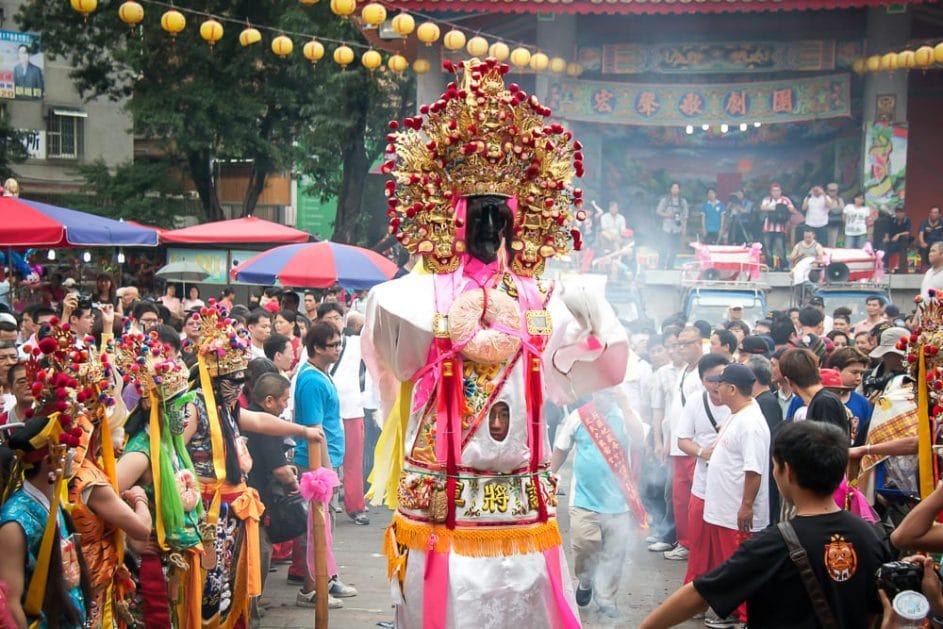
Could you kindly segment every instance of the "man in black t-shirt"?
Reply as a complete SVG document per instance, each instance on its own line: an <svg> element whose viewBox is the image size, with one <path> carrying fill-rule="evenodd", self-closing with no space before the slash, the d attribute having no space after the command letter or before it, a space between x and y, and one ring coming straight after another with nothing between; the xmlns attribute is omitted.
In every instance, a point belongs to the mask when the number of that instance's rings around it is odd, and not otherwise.
<svg viewBox="0 0 943 629"><path fill-rule="evenodd" d="M247 431L242 433L247 439L247 447L252 460L252 467L248 477L248 485L258 491L264 505L272 504L272 491L276 484L281 486L287 494L298 492L298 484L294 469L287 458L285 441L284 437L278 437ZM266 412L278 417L285 411L290 395L290 383L288 379L276 373L265 373L253 384L249 410ZM258 527L260 542L261 575L263 591L271 562L272 545L264 525ZM257 599L253 599L251 614L253 618L258 618Z"/></svg>
<svg viewBox="0 0 943 629"><path fill-rule="evenodd" d="M786 351L779 359L779 368L783 377L793 390L806 404L805 419L832 424L842 429L849 437L848 445L850 445L850 424L849 415L840 398L823 387L819 370L820 366L817 357L810 350L799 348Z"/></svg>
<svg viewBox="0 0 943 629"><path fill-rule="evenodd" d="M889 550L869 525L857 516L838 508L831 496L843 478L848 459L848 437L842 430L823 422L795 422L781 425L772 448L774 478L784 498L796 505L796 516L791 523L812 567L816 580L838 625L848 629L869 626L881 610L874 573L881 564L890 559ZM808 594L779 528L770 527L745 541L727 562L676 591L642 622L641 629L651 629L676 625L710 607L720 616L726 616L745 601L749 625L769 629L812 629L820 626Z"/></svg>

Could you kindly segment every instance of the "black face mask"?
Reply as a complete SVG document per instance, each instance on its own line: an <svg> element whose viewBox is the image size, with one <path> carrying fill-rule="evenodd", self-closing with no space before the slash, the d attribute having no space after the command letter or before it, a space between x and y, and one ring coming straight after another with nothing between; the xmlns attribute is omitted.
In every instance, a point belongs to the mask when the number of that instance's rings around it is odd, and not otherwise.
<svg viewBox="0 0 943 629"><path fill-rule="evenodd" d="M504 198L495 196L481 196L468 199L466 242L468 251L471 256L487 264L496 260L503 237L507 243L511 240L508 235L511 224L511 214Z"/></svg>

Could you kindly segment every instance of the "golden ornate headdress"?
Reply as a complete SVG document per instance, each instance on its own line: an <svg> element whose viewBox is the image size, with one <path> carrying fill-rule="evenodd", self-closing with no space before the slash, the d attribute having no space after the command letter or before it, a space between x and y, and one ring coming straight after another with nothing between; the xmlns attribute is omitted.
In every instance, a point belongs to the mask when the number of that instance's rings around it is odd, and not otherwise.
<svg viewBox="0 0 943 629"><path fill-rule="evenodd" d="M935 444L939 443L939 432L943 422L943 338L943 295L933 289L928 290L928 299L919 294L915 299L917 310L909 337L902 337L897 344L897 349L907 352L906 360L916 393L918 420L918 479L921 498L925 498L933 489L939 479L939 467L936 463Z"/></svg>
<svg viewBox="0 0 943 629"><path fill-rule="evenodd" d="M504 77L510 67L490 58L484 61L474 59L456 64L444 62L445 69L457 76L437 102L420 107L420 115L404 119L402 129L397 121L390 122L387 151L390 157L381 170L394 176L386 185L391 234L410 252L425 256L427 268L435 272L454 272L465 249L462 196L497 195L515 199L509 205L514 213L511 267L517 274L531 276L540 273L546 259L581 246L579 231L573 228L574 219L583 220L582 203L582 191L571 186L572 176L583 176L582 146L560 124L547 121L552 112L514 84L505 87Z"/></svg>
<svg viewBox="0 0 943 629"><path fill-rule="evenodd" d="M169 347L160 341L156 332L152 331L146 334L132 333L124 335L117 344L115 360L122 372L125 383L133 382L140 395L155 394L158 400L168 401L189 388L189 371L179 360L175 360L169 356Z"/></svg>
<svg viewBox="0 0 943 629"><path fill-rule="evenodd" d="M227 312L223 307L211 299L209 304L191 316L200 321L200 336L197 349L199 356L205 364L210 377L215 377L243 371L247 368L249 357L249 343L247 331L236 327L234 320L227 317Z"/></svg>

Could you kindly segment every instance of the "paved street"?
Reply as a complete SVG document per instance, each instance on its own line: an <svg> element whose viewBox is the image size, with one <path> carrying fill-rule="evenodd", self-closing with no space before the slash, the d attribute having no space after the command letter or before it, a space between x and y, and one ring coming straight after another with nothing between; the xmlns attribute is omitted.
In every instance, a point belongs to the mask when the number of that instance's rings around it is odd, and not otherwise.
<svg viewBox="0 0 943 629"><path fill-rule="evenodd" d="M392 623L393 616L386 573L386 559L381 553L382 533L389 520L389 511L372 507L369 526L356 526L344 515L338 515L335 531L335 550L343 581L357 587L360 593L357 597L344 599L344 609L330 611L330 629L365 629L385 622ZM683 576L685 563L664 560L660 554L645 551L644 534L634 531L629 534L630 553L627 557L618 604L624 616L617 621L602 619L594 612L594 602L580 612L585 628L620 627L634 627L646 613L678 586ZM269 575L266 597L271 603L262 621L262 628L312 628L314 623L314 610L298 608L294 604L298 586L286 584L287 564L277 564L278 571ZM567 534L566 497L562 496L560 522L569 555L569 546ZM704 625L692 622L681 626L692 628ZM564 479L559 486L569 487L568 479Z"/></svg>

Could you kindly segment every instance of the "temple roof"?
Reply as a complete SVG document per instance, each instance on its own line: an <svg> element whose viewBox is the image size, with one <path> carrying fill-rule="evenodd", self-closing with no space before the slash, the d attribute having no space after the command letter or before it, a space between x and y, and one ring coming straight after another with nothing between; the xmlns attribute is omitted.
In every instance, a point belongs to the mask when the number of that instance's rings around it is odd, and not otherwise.
<svg viewBox="0 0 943 629"><path fill-rule="evenodd" d="M839 9L888 5L887 0L397 0L393 3L399 8L422 12L534 13L591 14L678 14L789 11Z"/></svg>

